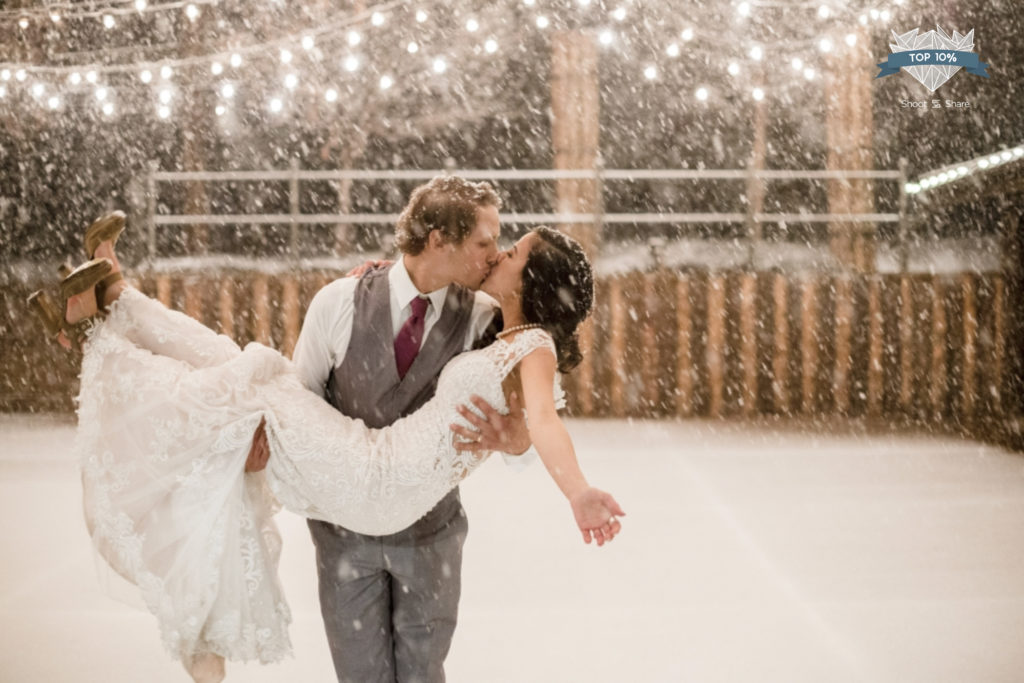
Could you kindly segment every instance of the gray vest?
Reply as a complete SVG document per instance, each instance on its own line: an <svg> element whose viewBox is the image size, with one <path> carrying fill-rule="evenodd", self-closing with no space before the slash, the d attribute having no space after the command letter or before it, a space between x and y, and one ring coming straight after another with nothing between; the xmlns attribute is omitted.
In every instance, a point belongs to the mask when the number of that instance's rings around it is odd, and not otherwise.
<svg viewBox="0 0 1024 683"><path fill-rule="evenodd" d="M374 269L365 274L357 284L355 289L352 333L343 363L334 369L328 381L326 397L335 408L347 416L362 419L370 428L381 428L416 410L434 395L440 371L449 360L463 351L473 309L474 297L470 291L454 284L449 287L446 301L440 318L434 325L404 378L399 378L395 360L390 305L389 269Z"/></svg>

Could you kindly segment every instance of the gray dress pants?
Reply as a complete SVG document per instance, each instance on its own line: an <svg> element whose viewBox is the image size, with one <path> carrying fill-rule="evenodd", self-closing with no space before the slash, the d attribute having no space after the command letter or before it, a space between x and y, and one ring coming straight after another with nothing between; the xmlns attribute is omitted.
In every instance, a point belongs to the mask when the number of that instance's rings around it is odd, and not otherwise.
<svg viewBox="0 0 1024 683"><path fill-rule="evenodd" d="M461 585L462 550L468 531L468 523L456 488L424 517L404 531L386 536L367 536L322 521L307 520L316 549L321 609L338 683L437 683L445 680L443 663L450 647L456 621Z"/></svg>

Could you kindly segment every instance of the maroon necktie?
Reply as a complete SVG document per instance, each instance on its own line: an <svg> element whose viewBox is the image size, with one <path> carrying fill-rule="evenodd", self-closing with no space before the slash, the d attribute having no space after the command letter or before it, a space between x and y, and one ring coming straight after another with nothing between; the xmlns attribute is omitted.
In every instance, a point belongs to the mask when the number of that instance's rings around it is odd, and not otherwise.
<svg viewBox="0 0 1024 683"><path fill-rule="evenodd" d="M426 310L429 302L426 298L418 296L411 301L412 314L401 327L394 342L394 347L397 369L400 379L404 377L418 353L423 340L423 336Z"/></svg>

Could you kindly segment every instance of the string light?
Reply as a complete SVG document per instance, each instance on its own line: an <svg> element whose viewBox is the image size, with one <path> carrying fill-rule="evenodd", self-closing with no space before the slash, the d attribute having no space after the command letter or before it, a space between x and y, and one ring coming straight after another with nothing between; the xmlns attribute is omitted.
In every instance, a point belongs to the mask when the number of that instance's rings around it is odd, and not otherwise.
<svg viewBox="0 0 1024 683"><path fill-rule="evenodd" d="M818 8L817 14L819 18L823 19L827 19L830 15L830 11L829 6L823 5Z"/></svg>
<svg viewBox="0 0 1024 683"><path fill-rule="evenodd" d="M18 69L15 74L15 78L20 82L26 81L27 76L27 72L23 69Z"/></svg>
<svg viewBox="0 0 1024 683"><path fill-rule="evenodd" d="M386 90L392 87L394 83L392 77L388 75L383 75L379 82L379 86L381 90Z"/></svg>
<svg viewBox="0 0 1024 683"><path fill-rule="evenodd" d="M822 38L819 43L819 50L824 53L827 53L831 51L833 47L832 41L828 38Z"/></svg>
<svg viewBox="0 0 1024 683"><path fill-rule="evenodd" d="M737 6L737 10L738 14L742 17L749 17L751 13L751 8L749 2L742 2Z"/></svg>
<svg viewBox="0 0 1024 683"><path fill-rule="evenodd" d="M857 34L851 33L846 35L845 40L846 44L850 47L855 47L857 40Z"/></svg>
<svg viewBox="0 0 1024 683"><path fill-rule="evenodd" d="M602 30L599 35L599 42L603 45L607 46L611 45L614 41L614 33L609 30Z"/></svg>
<svg viewBox="0 0 1024 683"><path fill-rule="evenodd" d="M612 13L612 17L617 21L623 21L626 17L626 9L622 6L618 6Z"/></svg>
<svg viewBox="0 0 1024 683"><path fill-rule="evenodd" d="M752 94L753 98L757 101L762 101L765 96L764 89L757 87L752 90Z"/></svg>
<svg viewBox="0 0 1024 683"><path fill-rule="evenodd" d="M544 29L548 27L550 23L548 18L543 15L539 15L536 19L536 24L539 29Z"/></svg>
<svg viewBox="0 0 1024 683"><path fill-rule="evenodd" d="M98 75L95 70L91 70L86 73L86 80L90 83L95 84L98 80Z"/></svg>
<svg viewBox="0 0 1024 683"><path fill-rule="evenodd" d="M215 109L215 112L218 117L223 116L227 111L226 107L222 104L218 104Z"/></svg>
<svg viewBox="0 0 1024 683"><path fill-rule="evenodd" d="M750 58L756 61L761 61L763 58L763 48L759 46L753 46L750 50L749 54Z"/></svg>
<svg viewBox="0 0 1024 683"><path fill-rule="evenodd" d="M348 31L347 38L348 44L353 47L358 46L362 40L362 36L355 30Z"/></svg>
<svg viewBox="0 0 1024 683"><path fill-rule="evenodd" d="M169 107L165 105L158 107L158 116L163 119L169 119L171 111Z"/></svg>
<svg viewBox="0 0 1024 683"><path fill-rule="evenodd" d="M98 101L102 101L106 99L108 92L107 88L103 87L95 89L95 96Z"/></svg>
<svg viewBox="0 0 1024 683"><path fill-rule="evenodd" d="M298 78L296 74L292 73L286 75L284 82L285 86L290 90L294 89L298 84Z"/></svg>
<svg viewBox="0 0 1024 683"><path fill-rule="evenodd" d="M76 86L80 84L82 80L82 77L80 73L76 71L69 76L69 80L71 84Z"/></svg>
<svg viewBox="0 0 1024 683"><path fill-rule="evenodd" d="M51 20L55 23L59 23L61 20L61 16L59 12L53 11L50 15Z"/></svg>
<svg viewBox="0 0 1024 683"><path fill-rule="evenodd" d="M144 83L148 84L152 79L152 73L147 69L140 72L140 80Z"/></svg>
<svg viewBox="0 0 1024 683"><path fill-rule="evenodd" d="M496 52L498 48L497 41L493 39L488 39L485 43L485 51L492 54Z"/></svg>
<svg viewBox="0 0 1024 683"><path fill-rule="evenodd" d="M40 83L37 83L32 86L31 91L34 96L38 98L44 94L45 89L44 85Z"/></svg>
<svg viewBox="0 0 1024 683"><path fill-rule="evenodd" d="M290 50L286 49L280 49L280 58L281 62L287 64L292 61L293 56Z"/></svg>
<svg viewBox="0 0 1024 683"><path fill-rule="evenodd" d="M134 4L135 8L139 13L145 10L147 6L147 0L135 0Z"/></svg>
<svg viewBox="0 0 1024 683"><path fill-rule="evenodd" d="M680 53L680 49L677 43L670 43L666 49L666 54L670 57L678 57Z"/></svg>
<svg viewBox="0 0 1024 683"><path fill-rule="evenodd" d="M806 80L810 81L814 79L816 74L815 69L811 67L808 67L803 70L803 74Z"/></svg>
<svg viewBox="0 0 1024 683"><path fill-rule="evenodd" d="M428 17L427 13L421 9L416 12L415 17L418 23L422 23L426 21Z"/></svg>
<svg viewBox="0 0 1024 683"><path fill-rule="evenodd" d="M189 4L186 8L185 12L189 20L194 21L199 17L200 11L198 7L193 4Z"/></svg>
<svg viewBox="0 0 1024 683"><path fill-rule="evenodd" d="M224 83L221 87L220 92L222 96L226 99L230 99L235 95L235 89L232 83Z"/></svg>
<svg viewBox="0 0 1024 683"><path fill-rule="evenodd" d="M218 61L216 61L211 64L211 72L214 76L219 75L223 72L223 65Z"/></svg>
<svg viewBox="0 0 1024 683"><path fill-rule="evenodd" d="M234 68L238 68L242 63L242 59L241 55L237 53L233 53L230 58L230 65Z"/></svg>
<svg viewBox="0 0 1024 683"><path fill-rule="evenodd" d="M11 77L11 70L4 68L6 69L0 70L0 80L9 81Z"/></svg>
<svg viewBox="0 0 1024 683"><path fill-rule="evenodd" d="M740 71L740 67L738 63L733 61L728 64L728 73L733 76L738 75Z"/></svg>
<svg viewBox="0 0 1024 683"><path fill-rule="evenodd" d="M359 61L357 57L353 56L348 56L344 61L344 67L346 71L352 72L356 71L359 67Z"/></svg>
<svg viewBox="0 0 1024 683"><path fill-rule="evenodd" d="M385 23L385 17L383 13L379 12L375 12L372 14L371 21L372 25L379 27Z"/></svg>
<svg viewBox="0 0 1024 683"><path fill-rule="evenodd" d="M338 99L338 95L337 91L333 88L329 88L325 93L325 99L329 102L334 102Z"/></svg>
<svg viewBox="0 0 1024 683"><path fill-rule="evenodd" d="M18 22L20 28L23 29L27 29L29 25L29 21L27 18L23 17Z"/></svg>
<svg viewBox="0 0 1024 683"><path fill-rule="evenodd" d="M168 65L164 65L161 69L160 73L162 78L165 80L169 80L173 75L173 69Z"/></svg>
<svg viewBox="0 0 1024 683"><path fill-rule="evenodd" d="M410 41L407 46L407 51L411 54L417 53L419 49L419 45L414 41Z"/></svg>
<svg viewBox="0 0 1024 683"><path fill-rule="evenodd" d="M682 40L688 42L692 40L694 36L694 32L692 28L688 27L681 32L681 36Z"/></svg>
<svg viewBox="0 0 1024 683"><path fill-rule="evenodd" d="M160 90L159 99L162 104L168 105L173 96L173 94L171 90L167 88Z"/></svg>
<svg viewBox="0 0 1024 683"><path fill-rule="evenodd" d="M436 58L434 61L432 66L435 73L440 74L444 73L447 69L447 65L446 61L442 58Z"/></svg>
<svg viewBox="0 0 1024 683"><path fill-rule="evenodd" d="M477 20L472 18L467 21L465 26L468 32L476 32L479 28L479 24Z"/></svg>
<svg viewBox="0 0 1024 683"><path fill-rule="evenodd" d="M116 23L114 17L108 14L103 17L103 23L106 29L113 29Z"/></svg>
<svg viewBox="0 0 1024 683"><path fill-rule="evenodd" d="M0 86L0 99L4 98L6 95L6 87L4 86Z"/></svg>
<svg viewBox="0 0 1024 683"><path fill-rule="evenodd" d="M301 44L303 48L308 51L310 51L314 48L315 44L315 38L311 35L307 35L302 38Z"/></svg>
<svg viewBox="0 0 1024 683"><path fill-rule="evenodd" d="M50 109L55 109L59 108L60 104L60 99L56 96L51 96L48 100L48 104Z"/></svg>
<svg viewBox="0 0 1024 683"><path fill-rule="evenodd" d="M657 69L654 65L649 65L644 68L643 74L648 80L652 80L656 79L658 74Z"/></svg>
<svg viewBox="0 0 1024 683"><path fill-rule="evenodd" d="M703 101L707 101L709 93L706 87L701 87L696 90L695 95L698 100Z"/></svg>

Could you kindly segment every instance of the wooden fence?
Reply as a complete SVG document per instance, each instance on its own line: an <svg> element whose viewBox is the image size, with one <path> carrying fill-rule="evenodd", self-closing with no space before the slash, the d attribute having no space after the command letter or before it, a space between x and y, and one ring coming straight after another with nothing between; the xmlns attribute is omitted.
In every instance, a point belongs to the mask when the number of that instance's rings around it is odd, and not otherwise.
<svg viewBox="0 0 1024 683"><path fill-rule="evenodd" d="M1019 413L1016 402L1008 401L1007 294L1002 274L876 275L688 270L663 270L599 278L595 313L581 332L585 361L565 379L571 414L590 416L682 417L825 416L907 419L956 427ZM136 280L142 291L244 343L255 339L291 354L310 298L338 272L300 271L279 275L229 270L216 273L144 274ZM70 410L77 387L75 366L62 351L44 342L22 301L31 286L7 286L0 299L4 344L0 354L4 375L0 388L0 410Z"/></svg>

